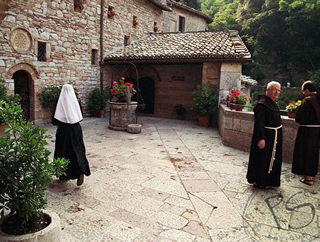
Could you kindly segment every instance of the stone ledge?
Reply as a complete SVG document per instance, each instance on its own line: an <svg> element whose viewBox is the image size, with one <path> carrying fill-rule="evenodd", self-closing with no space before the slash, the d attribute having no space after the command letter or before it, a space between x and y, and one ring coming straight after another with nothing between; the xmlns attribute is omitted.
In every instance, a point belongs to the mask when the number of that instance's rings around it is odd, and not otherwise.
<svg viewBox="0 0 320 242"><path fill-rule="evenodd" d="M219 131L223 144L230 147L241 150L246 151L250 151L251 141L253 131L254 123L254 113L251 111L236 111L231 109L225 105L221 104L219 107ZM292 163L293 153L295 141L296 136L299 125L295 121L295 120L286 116L281 116L282 120L283 130L283 161L288 163Z"/></svg>

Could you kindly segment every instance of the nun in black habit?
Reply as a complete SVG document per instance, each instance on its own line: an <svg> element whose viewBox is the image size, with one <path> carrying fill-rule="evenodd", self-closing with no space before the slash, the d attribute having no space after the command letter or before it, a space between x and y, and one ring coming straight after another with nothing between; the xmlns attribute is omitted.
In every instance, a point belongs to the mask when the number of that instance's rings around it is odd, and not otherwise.
<svg viewBox="0 0 320 242"><path fill-rule="evenodd" d="M260 188L268 188L269 186L278 187L280 186L280 180L282 160L282 122L279 108L275 101L279 97L281 86L279 82L269 82L267 88L266 95L260 96L254 108L254 128L251 145L247 176L247 181L252 184Z"/></svg>
<svg viewBox="0 0 320 242"><path fill-rule="evenodd" d="M79 122L83 119L80 106L72 86L73 85L65 84L62 88L55 110L52 120L52 124L58 126L56 136L54 158L64 158L69 159L70 163L68 165L65 176L61 176L59 180L77 179L77 185L79 186L83 184L84 178L84 174L89 177L90 173L89 164L86 155L85 147L83 139L83 135L81 126Z"/></svg>

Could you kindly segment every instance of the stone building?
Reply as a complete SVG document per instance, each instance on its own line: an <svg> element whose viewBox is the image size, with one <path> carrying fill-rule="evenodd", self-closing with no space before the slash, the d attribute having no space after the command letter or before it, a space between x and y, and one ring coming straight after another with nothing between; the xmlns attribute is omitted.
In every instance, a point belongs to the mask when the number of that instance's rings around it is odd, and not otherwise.
<svg viewBox="0 0 320 242"><path fill-rule="evenodd" d="M79 95L86 114L86 109L88 92L95 87L105 88L113 79L126 74L123 62L126 56L120 56L117 60L118 73L114 71L115 64L110 65L112 59L109 54L118 50L152 36L158 36L159 41L167 33L172 32L169 36L179 35L181 39L188 38L188 32L193 31L193 33L205 31L211 19L197 10L187 7L182 1L162 0L77 0L70 1L51 0L21 0L13 1L5 0L0 2L0 78L5 79L9 92L22 94L22 104L26 118L38 124L49 121L53 110L43 110L36 94L45 86L58 86L72 82L79 91ZM229 89L229 85L237 85L235 80L241 73L241 62L250 60L251 56L236 33L230 32L228 37L238 39L227 43L230 49L234 50L241 46L242 56L221 58L212 56L208 57L209 61L195 61L199 58L195 55L188 61L183 57L177 56L171 60L167 59L163 62L157 62L156 67L148 60L138 69L139 77L146 81L150 78L154 81L155 99L154 114L163 117L173 117L173 113L166 111L168 104L163 101L173 99L182 103L187 90L189 101L185 104L190 106L190 93L196 83L212 81L219 85L220 89ZM174 87L170 92L173 96L160 95L167 92L167 80L175 80L175 86L181 86L181 91L176 92ZM191 83L178 81L188 75L195 75ZM211 39L202 39L204 45ZM174 76L176 68L180 69ZM130 69L128 75L133 75ZM200 53L204 50L198 49ZM182 101L177 100L178 96Z"/></svg>
<svg viewBox="0 0 320 242"><path fill-rule="evenodd" d="M196 87L197 84L210 82L219 88L221 95L225 95L232 89L236 89L240 90L241 86L240 80L242 63L251 60L251 56L236 31L219 31L213 32L207 31L183 32L163 33L153 33L127 46L107 52L104 59L105 65L103 69L105 78L109 82L122 76L129 77L135 84L137 77L139 80L139 87L143 101L146 105L146 109L140 111L142 112L166 118L177 118L173 107L180 103L187 108L186 119L195 119L195 114L192 109L192 92Z"/></svg>

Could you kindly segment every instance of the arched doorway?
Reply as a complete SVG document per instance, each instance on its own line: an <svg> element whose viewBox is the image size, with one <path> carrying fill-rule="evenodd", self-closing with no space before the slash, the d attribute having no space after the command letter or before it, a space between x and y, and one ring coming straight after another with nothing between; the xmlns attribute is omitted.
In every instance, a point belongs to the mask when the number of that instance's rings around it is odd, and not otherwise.
<svg viewBox="0 0 320 242"><path fill-rule="evenodd" d="M150 114L154 114L154 108L155 88L155 84L154 80L148 77L144 77L139 79L139 88L141 92L141 97L146 105L145 109L140 111L142 113Z"/></svg>
<svg viewBox="0 0 320 242"><path fill-rule="evenodd" d="M15 72L13 76L14 82L14 92L15 94L19 94L21 97L21 104L23 111L24 119L29 120L31 119L30 110L31 106L30 99L30 93L31 93L30 89L31 85L29 76L27 72L22 70L20 70Z"/></svg>
<svg viewBox="0 0 320 242"><path fill-rule="evenodd" d="M140 91L139 104L145 104L145 108L143 109L139 109L139 113L152 114L154 114L154 101L155 93L154 95L155 89L155 83L153 79L148 77L144 77L139 79L139 87ZM135 79L126 78L126 81L133 83L135 88L137 89L137 83ZM137 95L136 93L132 99L133 101L137 101Z"/></svg>

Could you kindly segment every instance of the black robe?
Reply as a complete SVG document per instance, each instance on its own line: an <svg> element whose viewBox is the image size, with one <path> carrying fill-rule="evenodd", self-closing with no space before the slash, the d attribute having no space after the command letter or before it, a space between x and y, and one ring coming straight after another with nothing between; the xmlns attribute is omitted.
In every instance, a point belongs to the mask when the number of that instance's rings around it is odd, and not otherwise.
<svg viewBox="0 0 320 242"><path fill-rule="evenodd" d="M58 125L56 136L56 140L55 145L54 158L65 158L70 160L66 172L66 176L59 177L62 179L75 179L79 178L80 174L84 174L88 177L91 173L88 161L86 157L85 145L84 145L82 128L80 123L70 124L64 123L52 117L52 125Z"/></svg>
<svg viewBox="0 0 320 242"><path fill-rule="evenodd" d="M254 108L254 128L251 145L250 153L247 176L247 181L251 184L255 183L261 186L272 186L276 187L280 186L280 180L282 160L282 128L277 130L277 141L275 158L272 170L269 174L268 172L275 138L275 130L271 129L267 129L264 127L278 127L282 125L279 107L277 105L273 100L266 96L259 96L256 104ZM259 149L258 142L264 138L266 145L264 149Z"/></svg>
<svg viewBox="0 0 320 242"><path fill-rule="evenodd" d="M300 126L298 130L295 145L292 168L292 173L305 176L315 176L318 170L319 156L319 148L320 128L314 127L306 127ZM301 105L297 111L295 121L301 125L320 125L320 94L311 94L302 101Z"/></svg>

